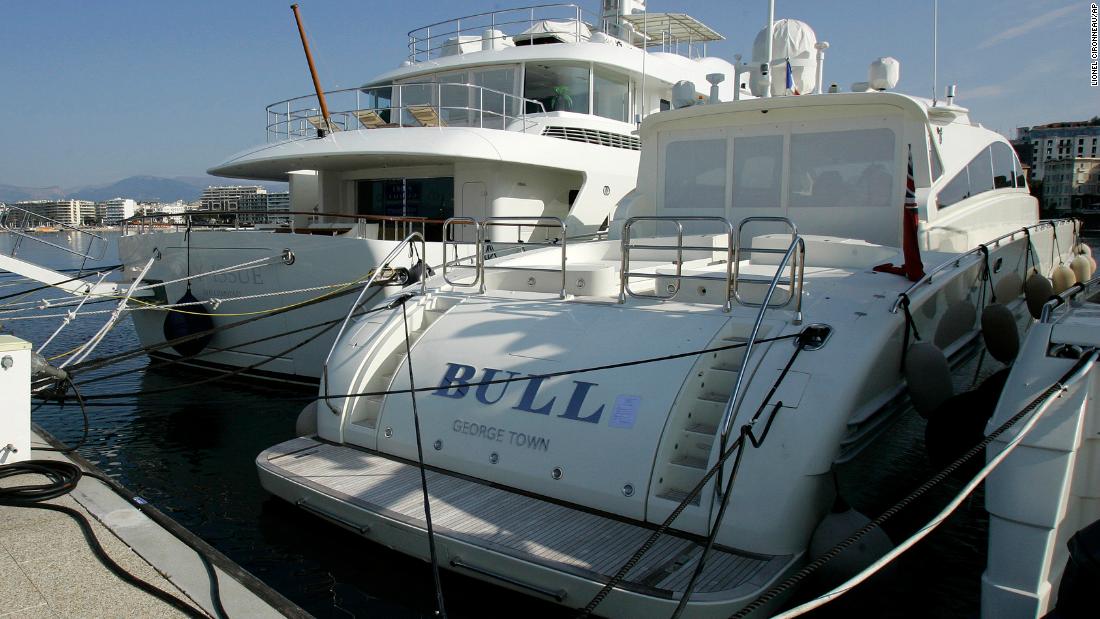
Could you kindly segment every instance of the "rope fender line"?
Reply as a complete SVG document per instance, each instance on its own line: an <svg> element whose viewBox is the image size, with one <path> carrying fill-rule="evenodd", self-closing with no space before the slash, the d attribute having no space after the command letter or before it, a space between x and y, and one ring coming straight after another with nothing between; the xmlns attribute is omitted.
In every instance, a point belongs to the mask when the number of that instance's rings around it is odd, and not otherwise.
<svg viewBox="0 0 1100 619"><path fill-rule="evenodd" d="M582 373L607 370L672 360L745 347L746 343L742 342L723 346L672 354L658 357L654 357L540 374L533 374L475 382L463 383L468 387L489 386L517 382L546 379ZM324 395L320 394L308 396L308 401L357 397L384 396L417 393L439 390L439 386L405 389L348 393ZM133 397L150 393L145 391L114 394L102 394L85 396L85 400L109 400ZM757 344L793 339L801 336L801 332L755 340Z"/></svg>
<svg viewBox="0 0 1100 619"><path fill-rule="evenodd" d="M854 544L870 532L884 523L947 478L967 462L983 452L990 444L1029 414L1049 401L1051 397L1064 391L1078 378L1078 374L1096 361L1099 352L1094 347L1080 357L1069 371L1028 403L1024 408L1007 420L978 443L908 495L886 510L878 517L862 527L850 536L782 582L774 586L738 612L731 615L729 619L743 619L800 582ZM1021 432L1014 440L1018 442L1026 432ZM997 454L1006 456L1010 447ZM789 618L801 613L783 614ZM964 496L973 491L972 487ZM1032 419L1038 421L1038 415Z"/></svg>

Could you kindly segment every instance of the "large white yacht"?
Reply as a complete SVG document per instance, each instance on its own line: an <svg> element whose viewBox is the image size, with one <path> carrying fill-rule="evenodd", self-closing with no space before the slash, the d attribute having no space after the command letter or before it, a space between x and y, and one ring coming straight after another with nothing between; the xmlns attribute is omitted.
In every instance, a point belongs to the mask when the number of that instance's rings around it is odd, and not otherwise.
<svg viewBox="0 0 1100 619"><path fill-rule="evenodd" d="M470 264L407 288L382 311L352 320L333 349L318 402L302 413L316 432L273 447L256 458L261 482L272 493L380 543L464 574L608 617L667 616L686 598L685 616L727 617L806 563L811 537L835 501L834 473L910 408L902 360L915 342L934 346L953 367L977 353L980 310L996 298L1023 328L1032 321L1022 291L1027 278L1035 289L1069 256L1075 230L1069 221L1041 222L1015 153L1004 137L977 124L960 104L896 94L897 61L879 58L853 92L789 96L760 70L749 77L761 98L692 105L648 117L642 124L639 183L616 210L608 240L543 249ZM785 19L774 26L774 49L800 38L805 45L769 53L771 74L782 76L788 57L805 59L815 48L809 27ZM444 226L476 230L486 239L485 223L455 219Z"/></svg>
<svg viewBox="0 0 1100 619"><path fill-rule="evenodd" d="M363 282L379 266L378 290L416 276L422 257L413 252L386 258L404 237L415 231L426 238L427 265L438 266L442 259L443 221L449 218L510 218L514 225L494 227L483 240L501 246L591 238L605 229L612 207L635 186L640 141L636 133L638 119L669 107L675 83L688 79L700 88L689 97L709 96L708 75L722 98L734 97L734 66L706 53L706 43L723 37L687 15L644 13L644 1L604 2L602 15L593 15L572 4L542 5L467 16L418 28L409 33L409 56L400 66L356 88L326 93L327 120L316 94L278 102L266 107L267 142L234 155L209 171L224 177L290 182L290 211L287 225L245 225L256 213L199 213L188 216L188 225L155 225L156 218L134 219L119 243L119 254L131 279L152 256L159 255L143 283L171 282L154 302L177 306L175 319L158 310L134 312L137 331L145 346L242 321L248 324L150 353L159 357L188 358L187 363L315 384L321 364L353 296L339 294ZM446 236L461 256L473 252L476 239L459 229ZM561 223L554 230L522 225L526 218L548 218Z"/></svg>

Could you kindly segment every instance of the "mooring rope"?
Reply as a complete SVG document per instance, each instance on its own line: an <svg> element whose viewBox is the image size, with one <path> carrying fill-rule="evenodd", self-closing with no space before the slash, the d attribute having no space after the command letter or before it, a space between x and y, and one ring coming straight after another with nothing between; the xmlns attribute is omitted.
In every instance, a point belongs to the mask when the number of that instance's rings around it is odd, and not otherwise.
<svg viewBox="0 0 1100 619"><path fill-rule="evenodd" d="M738 612L731 615L729 619L743 619L800 582L912 503L947 478L967 462L983 452L994 441L1030 413L1041 407L1008 445L981 470L952 502L915 535L863 571L828 593L778 616L786 618L798 616L841 595L865 580L940 525L977 486L1015 447L1037 422L1054 395L1063 392L1095 363L1099 352L1092 348L1080 358L1066 374L1032 400L1020 411L989 434L981 441L915 490L843 541L782 582L774 586Z"/></svg>

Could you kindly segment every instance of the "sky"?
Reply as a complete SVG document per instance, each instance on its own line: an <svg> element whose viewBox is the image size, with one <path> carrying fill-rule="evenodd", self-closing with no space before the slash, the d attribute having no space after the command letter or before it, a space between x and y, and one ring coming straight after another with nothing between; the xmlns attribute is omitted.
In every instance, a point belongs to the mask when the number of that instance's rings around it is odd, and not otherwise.
<svg viewBox="0 0 1100 619"><path fill-rule="evenodd" d="M240 150L265 141L265 105L313 91L288 0L108 0L2 0L0 10L0 184L69 187L112 182L131 175L195 176ZM1100 116L1100 89L1089 86L1089 2L1078 0L944 0L940 1L939 86L958 84L958 103L971 109L973 119L1012 138L1015 127ZM802 19L830 44L825 63L825 82L838 82L844 89L866 78L867 65L876 58L890 55L901 61L899 91L924 96L932 95L932 0L777 0L776 16ZM407 32L423 25L483 11L523 6L524 2L452 1L385 2L298 0L324 89L351 88L401 64L408 52ZM750 56L752 39L767 22L766 0L649 0L648 11L688 13L727 37L707 50L732 62L734 53ZM598 12L599 0L579 0L583 9Z"/></svg>

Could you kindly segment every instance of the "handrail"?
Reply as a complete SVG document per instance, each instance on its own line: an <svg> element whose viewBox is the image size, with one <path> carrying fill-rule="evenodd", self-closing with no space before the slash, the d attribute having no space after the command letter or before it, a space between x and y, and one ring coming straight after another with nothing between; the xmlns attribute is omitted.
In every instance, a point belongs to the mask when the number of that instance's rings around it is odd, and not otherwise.
<svg viewBox="0 0 1100 619"><path fill-rule="evenodd" d="M904 298L908 297L919 287L923 284L930 284L934 275L953 266L957 268L965 258L982 254L991 245L998 246L1004 239L1009 238L1021 233L1027 235L1033 230L1037 230L1047 226L1054 227L1062 223L1075 221L1071 218L1062 218L1060 219L1046 220L1014 230L985 242L974 248L945 261L930 270L926 271L924 277L910 285L906 290L900 293L890 309L890 313L896 314L900 308ZM1018 240L1012 237L1013 241Z"/></svg>
<svg viewBox="0 0 1100 619"><path fill-rule="evenodd" d="M333 413L338 415L339 411L333 406L329 397L329 391L328 368L332 355L339 344L342 336L351 318L366 292L376 281L381 273L398 254L403 249L407 247L413 248L412 243L418 238L420 242L420 255L422 261L426 260L426 243L423 235L417 232L412 232L403 241L391 250L373 271L370 277L361 289L354 303L351 304L346 315L343 320L331 347L323 362L322 377L324 387L325 403ZM426 291L427 274L423 273L420 278L421 289L419 294L424 295ZM426 270L427 266L426 262L422 264L422 268Z"/></svg>
<svg viewBox="0 0 1100 619"><path fill-rule="evenodd" d="M732 309L731 290L733 261L735 253L732 224L725 217L709 216L684 216L680 217L660 216L639 216L630 218L624 223L620 247L620 278L619 303L624 303L627 296L638 298L653 298L663 300L671 300L680 292L682 279L712 279L706 276L682 274L683 250L714 252L717 246L683 246L683 222L716 222L724 225L727 242L726 278L724 311L728 312ZM668 296L656 294L651 295L633 292L628 285L631 277L655 279L661 276L654 274L629 272L629 254L631 249L676 249L676 260L675 289ZM677 242L675 246L644 245L631 245L630 240L630 228L639 221L652 221L676 224L677 230Z"/></svg>
<svg viewBox="0 0 1100 619"><path fill-rule="evenodd" d="M1066 304L1078 296L1082 293L1087 293L1100 286L1100 274L1087 281L1082 283L1077 283L1047 300L1043 305L1040 320L1041 323L1050 323L1054 322L1054 313L1057 308Z"/></svg>
<svg viewBox="0 0 1100 619"><path fill-rule="evenodd" d="M484 247L488 228L496 226L509 226L541 228L557 228L561 230L560 246L561 250L561 285L559 295L563 300L566 296L566 290L567 226L561 218L552 216L500 216L483 219L481 225L481 232L479 240L479 246ZM483 272L485 268L485 263L483 257L480 261L481 281L481 292L484 292L484 279ZM545 221L554 223L537 223Z"/></svg>
<svg viewBox="0 0 1100 619"><path fill-rule="evenodd" d="M21 239L26 238L80 257L86 260L101 260L109 243L104 237L89 231L17 206L5 205L0 208L0 228L5 230L17 236L19 240L12 249L13 257ZM14 213L21 214L21 221L24 225L30 220L47 223L52 226L56 226L65 230L90 237L87 247L83 252L44 240L24 232L26 225L18 226L9 221L9 216ZM94 252L97 240L100 244L98 253Z"/></svg>
<svg viewBox="0 0 1100 619"><path fill-rule="evenodd" d="M794 222L785 217L777 216L758 216L745 218L739 223L736 240L736 247L733 266L733 296L740 305L754 307L758 304L742 298L738 291L738 284L743 283L756 283L756 280L742 280L740 274L740 266L742 258L742 252L753 253L770 253L774 254L783 253L784 250L749 246L742 246L742 235L746 224L760 222L780 223L786 225L792 239L798 237L798 229ZM796 302L796 317L795 324L799 324L801 320L802 287L804 280L804 270L805 265L804 247L799 259L790 264L791 273L788 282L790 286L790 293L785 301L776 305L776 307L784 307L794 301ZM796 266L798 270L796 275Z"/></svg>
<svg viewBox="0 0 1100 619"><path fill-rule="evenodd" d="M409 232L418 224L423 227L429 224L443 224L446 220L423 217L333 213L309 211L270 210L213 210L206 209L189 211L184 213L158 213L142 215L136 215L121 221L123 235L130 234L129 226L136 223L139 227L139 233L144 231L145 226L166 218L180 218L169 223L175 227L196 227L194 219L234 219L228 224L205 224L206 227L217 228L224 226L240 228L242 223L247 224L261 223L250 221L240 222L241 215L264 215L277 219L300 216L349 219L354 221L347 223L349 227L369 222L377 222L382 224L382 233L386 230L385 224L394 223L395 235L399 224L405 224L404 229ZM364 234L360 229L359 234Z"/></svg>
<svg viewBox="0 0 1100 619"><path fill-rule="evenodd" d="M442 277L445 282L453 286L471 287L483 282L483 269L484 253L482 249L482 225L478 220L472 217L452 217L444 221L442 230L443 248ZM474 281L467 284L453 281L448 277L447 268L449 263L446 252L448 243L455 245L455 264L461 260L458 256L457 243L450 239L447 232L455 223L475 226L475 239L474 266L475 274Z"/></svg>
<svg viewBox="0 0 1100 619"><path fill-rule="evenodd" d="M525 6L479 13L441 21L416 28L408 32L409 61L416 63L428 60L447 46L448 39L456 39L467 33L477 33L481 43L486 40L485 30L494 31L488 41L495 41L518 35L539 21L563 21L573 25L573 33L578 41L582 40L582 25L586 31L592 29L600 18L575 4L565 3L551 3ZM585 18L592 19L590 24ZM501 35L495 34L500 29Z"/></svg>
<svg viewBox="0 0 1100 619"><path fill-rule="evenodd" d="M743 398L742 389L753 349L761 326L767 311L771 309L770 300L781 278L783 269L796 253L796 248L803 257L806 249L804 239L796 234L779 264L757 313L750 336L745 346L741 363L732 395L726 404L720 426L721 432L719 453L725 453L733 420L739 408L740 402ZM723 476L720 471L716 482L720 494Z"/></svg>
<svg viewBox="0 0 1100 619"><path fill-rule="evenodd" d="M536 124L527 120L528 113L545 113L545 106L539 101L475 84L439 82L411 82L382 84L334 90L325 92L326 99L331 102L330 119L335 131L366 130L385 128L458 126L526 132ZM320 115L316 95L310 94L275 102L265 107L267 118L266 129L269 142L316 137ZM443 105L444 94L466 100L466 105ZM425 109L431 109L434 114L422 119Z"/></svg>

